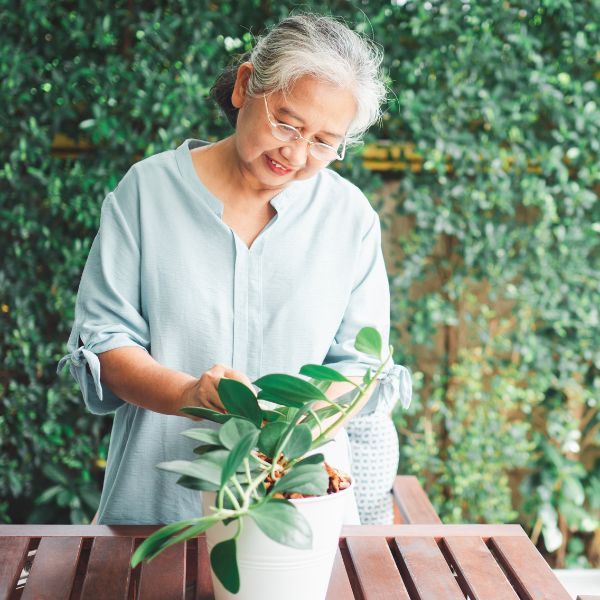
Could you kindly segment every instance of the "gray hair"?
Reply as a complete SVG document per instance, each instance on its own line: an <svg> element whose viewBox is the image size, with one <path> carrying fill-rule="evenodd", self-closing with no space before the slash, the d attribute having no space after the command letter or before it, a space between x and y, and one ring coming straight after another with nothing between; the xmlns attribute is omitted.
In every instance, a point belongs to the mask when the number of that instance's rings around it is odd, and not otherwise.
<svg viewBox="0 0 600 600"><path fill-rule="evenodd" d="M307 13L289 16L277 24L264 36L259 39L252 51L241 56L235 64L224 71L214 84L210 95L217 101L231 125L235 127L238 111L231 103L231 96L238 68L243 62L250 61L254 67L249 79L247 91L250 96L259 96L265 93L280 91L286 94L300 77L310 75L338 87L351 90L356 102L357 110L346 137L348 145L358 143L368 128L381 118L381 105L387 95L380 66L384 55L375 42L358 34L342 22L332 17Z"/></svg>

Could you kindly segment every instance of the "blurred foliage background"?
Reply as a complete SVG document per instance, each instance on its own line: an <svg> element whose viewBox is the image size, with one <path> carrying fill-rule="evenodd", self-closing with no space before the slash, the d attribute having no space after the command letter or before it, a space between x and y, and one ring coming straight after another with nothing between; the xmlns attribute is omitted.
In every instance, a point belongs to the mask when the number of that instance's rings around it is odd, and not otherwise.
<svg viewBox="0 0 600 600"><path fill-rule="evenodd" d="M0 522L87 523L96 512L112 420L86 414L77 388L68 376L56 377L56 363L65 352L80 275L98 225L101 202L135 160L178 145L187 136L214 140L232 133L207 94L212 82L232 57L252 47L254 37L294 9L337 15L384 46L390 97L381 126L371 129L363 156L356 152L336 168L367 192L382 218L392 293L395 358L412 369L417 395L409 411L395 414L401 441L401 472L418 476L445 522L520 522L553 566L598 566L600 558L600 419L598 405L600 354L599 232L600 53L597 0L413 0L294 3L250 0L235 3L177 0L158 2L0 1L0 138Z"/></svg>

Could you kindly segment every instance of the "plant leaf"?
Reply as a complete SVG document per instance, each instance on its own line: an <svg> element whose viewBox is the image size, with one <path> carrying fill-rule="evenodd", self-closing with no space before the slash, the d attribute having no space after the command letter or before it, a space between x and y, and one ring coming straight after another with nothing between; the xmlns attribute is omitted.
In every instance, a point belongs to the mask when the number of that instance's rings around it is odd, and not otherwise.
<svg viewBox="0 0 600 600"><path fill-rule="evenodd" d="M287 500L269 499L261 503L255 505L250 508L249 515L264 534L275 541L288 546L300 549L312 549L312 529L305 517Z"/></svg>
<svg viewBox="0 0 600 600"><path fill-rule="evenodd" d="M236 552L236 540L233 538L219 543L214 546L211 552L210 557L211 566L216 576L226 590L233 594L239 593L240 583Z"/></svg>
<svg viewBox="0 0 600 600"><path fill-rule="evenodd" d="M285 456L290 459L296 458L306 453L310 448L312 441L312 433L310 428L306 424L294 425L292 433L286 445L282 450Z"/></svg>
<svg viewBox="0 0 600 600"><path fill-rule="evenodd" d="M335 382L345 382L352 383L349 379L337 371L329 367L322 365L308 364L301 367L300 374L322 381Z"/></svg>
<svg viewBox="0 0 600 600"><path fill-rule="evenodd" d="M218 387L219 396L224 406L229 413L246 418L257 427L260 427L262 422L262 412L258 404L255 394L245 385L239 381L225 378L221 378Z"/></svg>
<svg viewBox="0 0 600 600"><path fill-rule="evenodd" d="M155 532L142 542L133 555L131 559L131 567L134 568L143 560L152 558L162 551L166 547L171 536L192 525L198 521L198 519L192 519L170 524L163 527Z"/></svg>
<svg viewBox="0 0 600 600"><path fill-rule="evenodd" d="M222 449L221 445L217 446L211 445L202 445L195 448L194 448L193 452L198 455L203 455L213 450L218 449Z"/></svg>
<svg viewBox="0 0 600 600"><path fill-rule="evenodd" d="M287 428L287 424L283 422L268 423L261 431L258 441L258 449L269 457L274 459L273 455L282 436Z"/></svg>
<svg viewBox="0 0 600 600"><path fill-rule="evenodd" d="M262 392L266 392L282 399L292 400L302 404L306 401L315 399L326 400L327 398L320 389L309 382L298 377L286 374L270 374L260 378L253 383L260 387Z"/></svg>
<svg viewBox="0 0 600 600"><path fill-rule="evenodd" d="M296 465L287 473L282 478L278 479L272 489L273 493L280 492L295 492L303 494L322 496L326 494L328 488L329 478L327 473L322 464L306 464L300 466Z"/></svg>
<svg viewBox="0 0 600 600"><path fill-rule="evenodd" d="M294 408L299 408L303 406L304 402L291 398L279 396L263 390L260 390L257 397L260 399L266 400L282 406Z"/></svg>
<svg viewBox="0 0 600 600"><path fill-rule="evenodd" d="M221 486L223 486L235 473L238 467L242 462L244 458L248 457L250 452L256 445L259 435L259 431L255 429L247 433L242 437L229 454L221 472Z"/></svg>
<svg viewBox="0 0 600 600"><path fill-rule="evenodd" d="M213 410L202 407L193 407L184 407L178 410L185 414L209 420L221 424L225 423L233 417L233 415L221 413Z"/></svg>
<svg viewBox="0 0 600 600"><path fill-rule="evenodd" d="M201 428L194 428L182 432L182 435L198 441L203 442L210 445L217 446L221 445L217 431L213 429Z"/></svg>
<svg viewBox="0 0 600 600"><path fill-rule="evenodd" d="M258 431L258 429L249 421L241 417L233 417L221 427L218 434L220 443L227 449L230 450L238 443L240 439L250 432Z"/></svg>
<svg viewBox="0 0 600 600"><path fill-rule="evenodd" d="M221 470L215 463L202 459L195 461L178 460L160 463L157 466L159 469L172 472L212 483L218 485L221 480Z"/></svg>
<svg viewBox="0 0 600 600"><path fill-rule="evenodd" d="M270 422L268 423L274 422L283 418L283 416L280 412L276 411L262 409L262 418L268 422Z"/></svg>
<svg viewBox="0 0 600 600"><path fill-rule="evenodd" d="M199 491L218 491L220 487L219 485L211 483L211 482L193 477L183 475L177 480L177 484L188 489Z"/></svg>
<svg viewBox="0 0 600 600"><path fill-rule="evenodd" d="M382 341L380 333L374 327L363 327L357 334L354 345L357 350L372 356L378 359L381 359L382 345Z"/></svg>
<svg viewBox="0 0 600 600"><path fill-rule="evenodd" d="M297 468L301 466L306 465L322 464L324 460L324 455L321 453L317 453L312 455L311 455L304 458L300 461L296 463L294 468Z"/></svg>

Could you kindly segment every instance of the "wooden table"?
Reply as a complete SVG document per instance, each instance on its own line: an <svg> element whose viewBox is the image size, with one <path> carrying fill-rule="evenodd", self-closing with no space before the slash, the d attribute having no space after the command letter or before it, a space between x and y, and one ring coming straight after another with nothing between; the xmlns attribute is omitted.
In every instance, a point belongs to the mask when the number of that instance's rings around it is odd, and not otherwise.
<svg viewBox="0 0 600 600"><path fill-rule="evenodd" d="M400 600L464 600L467 595L471 599L511 600L528 599L567 600L571 598L519 525L453 525L433 524L429 525L353 526L343 528L327 600L363 599ZM213 597L204 536L172 547L148 564L142 564L132 571L129 567L130 556L141 540L158 528L147 526L118 526L0 525L0 599L134 599L209 599Z"/></svg>

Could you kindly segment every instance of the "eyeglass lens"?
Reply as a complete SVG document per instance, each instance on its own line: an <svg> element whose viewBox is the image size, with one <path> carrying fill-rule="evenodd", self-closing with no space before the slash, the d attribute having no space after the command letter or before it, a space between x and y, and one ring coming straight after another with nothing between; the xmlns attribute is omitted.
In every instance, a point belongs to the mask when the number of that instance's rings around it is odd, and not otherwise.
<svg viewBox="0 0 600 600"><path fill-rule="evenodd" d="M310 144L309 152L316 158L322 160L334 160L339 154L337 150L320 143ZM273 129L274 136L283 141L291 141L299 139L299 132L290 126L283 124L277 124Z"/></svg>

